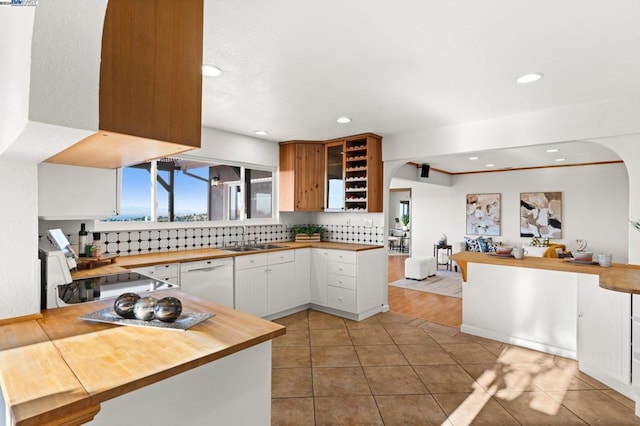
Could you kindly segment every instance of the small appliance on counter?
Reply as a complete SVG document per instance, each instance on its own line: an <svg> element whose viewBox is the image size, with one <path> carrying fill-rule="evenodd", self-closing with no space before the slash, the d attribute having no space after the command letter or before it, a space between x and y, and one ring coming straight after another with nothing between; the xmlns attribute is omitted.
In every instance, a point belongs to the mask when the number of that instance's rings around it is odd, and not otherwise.
<svg viewBox="0 0 640 426"><path fill-rule="evenodd" d="M129 292L140 293L167 289L177 287L177 285L142 274L135 272L126 272L73 280L69 271L76 268L75 255L67 239L60 229L48 231L49 241L39 242L39 257L41 261L41 309L47 309L97 300L116 298L123 293Z"/></svg>

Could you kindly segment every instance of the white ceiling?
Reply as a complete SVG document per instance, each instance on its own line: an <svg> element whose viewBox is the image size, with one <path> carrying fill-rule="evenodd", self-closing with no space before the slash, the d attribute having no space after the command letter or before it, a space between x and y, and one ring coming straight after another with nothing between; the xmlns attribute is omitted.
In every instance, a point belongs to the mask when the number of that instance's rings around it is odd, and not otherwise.
<svg viewBox="0 0 640 426"><path fill-rule="evenodd" d="M203 79L203 125L253 137L256 129L270 132L264 139L274 141L297 139L322 140L369 131L385 136L396 133L627 96L640 93L640 0L541 0L536 2L516 0L402 0L323 0L205 0L205 62L223 69L221 77ZM569 144L562 147L568 163L617 160L616 156L592 143L573 147ZM481 170L488 161L499 167L528 167L537 152L513 150L492 159L481 158ZM472 170L466 162L449 157L442 159L417 159L452 172ZM525 85L515 84L516 77L533 71L545 74L541 81ZM348 124L337 124L335 119L345 114L354 120Z"/></svg>

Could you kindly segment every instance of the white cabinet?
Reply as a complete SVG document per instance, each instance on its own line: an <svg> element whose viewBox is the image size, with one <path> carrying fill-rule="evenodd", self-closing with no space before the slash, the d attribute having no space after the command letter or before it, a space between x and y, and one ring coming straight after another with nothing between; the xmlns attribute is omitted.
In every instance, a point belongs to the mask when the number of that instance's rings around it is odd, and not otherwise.
<svg viewBox="0 0 640 426"><path fill-rule="evenodd" d="M329 250L325 249L313 248L311 252L310 279L310 302L320 306L327 306L328 266Z"/></svg>
<svg viewBox="0 0 640 426"><path fill-rule="evenodd" d="M150 266L136 268L130 269L134 272L137 272L141 274L149 276L178 285L180 285L179 274L179 264L175 263L169 264L162 264Z"/></svg>
<svg viewBox="0 0 640 426"><path fill-rule="evenodd" d="M235 259L235 297L236 309L246 312L259 317L263 317L268 314L267 307L267 286L268 282L267 273L267 254L258 254L254 255L238 256Z"/></svg>
<svg viewBox="0 0 640 426"><path fill-rule="evenodd" d="M38 167L38 216L44 219L57 219L61 220L102 218L117 214L119 208L118 171L114 169L105 169L44 163L40 163Z"/></svg>
<svg viewBox="0 0 640 426"><path fill-rule="evenodd" d="M632 397L630 388L631 376L631 295L604 289L599 286L599 280L598 275L578 274L578 351L579 369L589 375L628 396Z"/></svg>
<svg viewBox="0 0 640 426"><path fill-rule="evenodd" d="M308 304L310 300L310 288L311 266L311 248L295 249L295 273L294 271L295 283L292 293L292 306L294 307Z"/></svg>
<svg viewBox="0 0 640 426"><path fill-rule="evenodd" d="M251 255L239 256L235 257L235 282L236 308L260 317L277 314L292 308L309 304L310 260L310 249L298 249Z"/></svg>
<svg viewBox="0 0 640 426"><path fill-rule="evenodd" d="M312 265L312 271L311 302L326 307L349 314L355 319L359 320L381 311L383 300L383 291L385 279L384 268L385 254L383 249L372 249L362 251L322 250L313 254ZM326 302L322 303L323 297Z"/></svg>
<svg viewBox="0 0 640 426"><path fill-rule="evenodd" d="M280 312L292 307L294 295L295 283L295 267L294 263L295 259L295 250L268 253L267 282L268 315Z"/></svg>

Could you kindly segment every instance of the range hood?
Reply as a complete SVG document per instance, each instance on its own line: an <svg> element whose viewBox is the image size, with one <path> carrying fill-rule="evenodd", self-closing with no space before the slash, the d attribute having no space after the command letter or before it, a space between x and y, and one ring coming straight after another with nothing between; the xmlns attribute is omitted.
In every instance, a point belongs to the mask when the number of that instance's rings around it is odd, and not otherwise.
<svg viewBox="0 0 640 426"><path fill-rule="evenodd" d="M98 131L44 161L53 163L104 168L117 168L183 152L201 146L202 58L203 34L203 0L135 0L109 0L106 6L101 46L98 103ZM74 103L74 98L67 98L65 102ZM76 111L82 107L76 104Z"/></svg>

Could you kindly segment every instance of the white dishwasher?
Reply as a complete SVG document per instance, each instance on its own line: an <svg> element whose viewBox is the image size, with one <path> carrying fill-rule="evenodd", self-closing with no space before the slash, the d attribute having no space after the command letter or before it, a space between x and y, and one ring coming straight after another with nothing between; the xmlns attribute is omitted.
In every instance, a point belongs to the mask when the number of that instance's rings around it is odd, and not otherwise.
<svg viewBox="0 0 640 426"><path fill-rule="evenodd" d="M191 294L235 308L234 301L234 264L232 258L225 258L181 263L180 266L180 274L181 290L187 293Z"/></svg>

